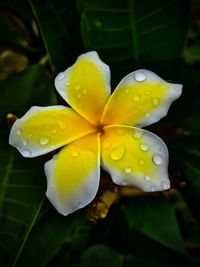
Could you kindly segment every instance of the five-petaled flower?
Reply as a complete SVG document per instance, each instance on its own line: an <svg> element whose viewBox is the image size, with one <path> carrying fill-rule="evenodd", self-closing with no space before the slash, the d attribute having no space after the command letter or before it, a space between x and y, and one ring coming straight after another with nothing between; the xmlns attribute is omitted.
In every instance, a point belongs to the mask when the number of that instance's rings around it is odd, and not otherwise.
<svg viewBox="0 0 200 267"><path fill-rule="evenodd" d="M24 157L35 157L49 152L58 148L64 147L45 164L45 172L47 179L47 190L46 194L50 201L61 214L66 215L89 204L97 193L100 177L100 166L110 174L114 183L120 185L134 186L144 191L160 191L168 189L170 185L168 177L168 150L163 141L156 135L140 128L156 122L165 116L171 103L181 95L182 85L166 82L151 71L142 69L129 74L120 82L112 95L110 88L110 68L102 62L96 52L89 52L80 56L74 64L55 78L55 86L60 95L67 101L71 108L59 105L48 107L33 107L21 118L16 120L11 129L9 143L18 149Z"/></svg>

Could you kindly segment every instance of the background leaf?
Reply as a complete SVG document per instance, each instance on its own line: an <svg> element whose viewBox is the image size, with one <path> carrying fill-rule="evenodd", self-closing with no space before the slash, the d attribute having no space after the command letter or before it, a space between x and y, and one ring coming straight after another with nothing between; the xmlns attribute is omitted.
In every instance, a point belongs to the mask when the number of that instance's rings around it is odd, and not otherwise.
<svg viewBox="0 0 200 267"><path fill-rule="evenodd" d="M104 245L99 244L91 247L87 250L81 255L79 264L75 265L78 267L93 267L91 266L100 267L105 266L105 267L111 265L109 266L121 267L123 266L123 256L118 253L112 249Z"/></svg>
<svg viewBox="0 0 200 267"><path fill-rule="evenodd" d="M37 0L28 0L31 6L34 14L39 25L50 63L52 68L58 71L66 69L66 67L70 66L81 52L82 48L82 42L80 37L79 18L78 12L76 8L75 1L71 0L66 1L58 0L43 1Z"/></svg>
<svg viewBox="0 0 200 267"><path fill-rule="evenodd" d="M199 149L199 92L200 84L199 73L200 69L198 53L200 36L199 32L200 18L199 14L200 6L197 0L157 0L153 1L125 0L43 0L16 1L0 0L0 155L0 265L6 267L15 266L19 267L32 266L44 267L115 266L163 267L192 266L200 266L200 249L199 198L200 194ZM43 156L36 159L25 159L15 150L8 145L9 130L5 116L11 112L21 117L32 105L48 106L56 103L53 79L56 73L65 69L75 62L77 55L89 50L97 50L101 59L111 66L113 89L123 76L137 68L149 68L168 80L183 83L183 95L172 107L166 119L152 127L166 142L169 148L170 156L169 170L172 183L175 187L163 194L141 197L122 198L111 208L107 217L93 225L88 221L86 208L66 217L59 215L45 198L46 182L43 166L50 156ZM182 179L187 184L180 188ZM189 29L188 24L189 12L191 15ZM184 254L186 249L190 257ZM64 104L58 97L59 104Z"/></svg>
<svg viewBox="0 0 200 267"><path fill-rule="evenodd" d="M54 98L52 89L46 72L42 66L35 65L20 73L0 82L1 88L1 94L3 97L0 101L0 106L1 118L0 124L1 128L0 137L0 219L0 241L1 248L0 253L4 266L11 266L16 264L31 231L37 219L44 200L45 190L45 178L43 170L44 159L37 158L32 160L23 158L15 149L8 145L8 136L9 130L6 121L6 114L12 112L17 115L20 115L31 106L33 102L37 105L52 103ZM41 99L36 96L35 88L40 91Z"/></svg>
<svg viewBox="0 0 200 267"><path fill-rule="evenodd" d="M44 213L38 222L34 226L31 234L25 245L20 258L18 262L17 266L21 267L22 266L45 266L59 251L62 248L63 244L69 244L69 246L74 246L77 250L84 246L87 235L90 228L90 225L85 215L85 212L80 212L80 211L75 214L66 217L60 216L53 208L43 209L42 213ZM46 203L47 208L50 203ZM30 258L32 260L30 263ZM37 257L34 256L37 255Z"/></svg>
<svg viewBox="0 0 200 267"><path fill-rule="evenodd" d="M145 234L149 237L172 249L181 253L185 254L185 251L184 247L177 221L173 208L170 204L165 198L156 196L151 196L153 197L143 198L141 197L133 199L128 205L123 204L122 209L127 219L129 227L137 230Z"/></svg>
<svg viewBox="0 0 200 267"><path fill-rule="evenodd" d="M138 68L149 68L164 77L170 79L175 78L185 42L187 31L188 17L189 1L176 0L170 1L165 0L147 1L119 0L115 1L83 0L78 1L81 17L81 27L85 48L88 50L97 50L105 61L110 65L113 74L114 84L126 74Z"/></svg>

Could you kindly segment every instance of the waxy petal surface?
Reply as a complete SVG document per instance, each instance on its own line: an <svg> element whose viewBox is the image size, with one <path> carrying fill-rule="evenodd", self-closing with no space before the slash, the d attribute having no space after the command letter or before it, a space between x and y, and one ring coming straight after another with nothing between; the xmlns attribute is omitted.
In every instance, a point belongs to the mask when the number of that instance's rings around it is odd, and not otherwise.
<svg viewBox="0 0 200 267"><path fill-rule="evenodd" d="M160 191L168 189L170 185L168 177L168 151L164 142L157 136L145 130L129 126L125 127L117 126L108 126L104 128L104 134L101 139L102 144L101 151L102 167L111 175L113 182L119 185L135 186L142 190L147 192L154 191Z"/></svg>
<svg viewBox="0 0 200 267"><path fill-rule="evenodd" d="M104 113L102 120L102 125L126 125L142 127L149 125L158 121L167 114L169 107L173 101L179 97L182 91L182 85L169 83L166 82L154 73L148 70L141 69L131 73L124 78L119 84L110 98L105 108Z"/></svg>
<svg viewBox="0 0 200 267"><path fill-rule="evenodd" d="M82 138L66 146L56 155L49 161L45 165L45 171L47 178L47 191L46 195L50 201L59 212L64 215L67 215L85 206L92 201L96 194L98 189L99 184L100 172L100 154L99 135L93 134Z"/></svg>
<svg viewBox="0 0 200 267"><path fill-rule="evenodd" d="M41 155L47 153L71 142L81 137L90 133L95 132L94 127L81 117L74 111L70 108L63 106L39 107L34 106L21 118L16 120L12 127L9 138L9 143L13 146L17 148L21 154L25 157L33 157Z"/></svg>
<svg viewBox="0 0 200 267"><path fill-rule="evenodd" d="M100 60L99 55L95 52L88 52L78 57L78 58L74 65L73 65L65 71L57 75L55 82L55 86L57 90L64 99L68 102L70 106L90 122L93 124L98 125L100 124L101 117L104 107L107 102L110 95L110 70L108 66Z"/></svg>

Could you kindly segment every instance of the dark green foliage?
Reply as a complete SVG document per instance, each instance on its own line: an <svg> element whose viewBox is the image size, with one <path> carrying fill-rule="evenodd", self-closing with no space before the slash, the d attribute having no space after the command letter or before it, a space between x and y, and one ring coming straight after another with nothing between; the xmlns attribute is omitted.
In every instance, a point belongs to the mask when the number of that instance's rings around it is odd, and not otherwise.
<svg viewBox="0 0 200 267"><path fill-rule="evenodd" d="M200 147L199 143L200 127L200 101L200 74L199 56L200 16L193 11L200 8L199 1L193 1L190 9L190 2L186 0L157 0L153 1L143 0L53 0L46 1L32 0L8 1L0 0L0 266L6 267L15 266L22 267L30 266L44 267L67 266L74 267L149 266L158 267L197 266L200 262L200 223L200 172L199 165ZM168 144L170 155L170 166L169 170L176 188L172 193L164 196L160 194L122 199L111 208L107 218L94 225L88 221L86 208L66 217L59 215L45 198L46 180L43 169L44 164L50 157L45 156L34 159L23 158L17 150L8 145L9 128L6 119L7 113L12 113L20 117L33 105L46 106L56 103L53 79L58 72L70 66L79 54L90 49L98 51L103 61L110 65L114 87L124 75L138 68L147 68L156 72L164 78L184 85L183 94L173 107L165 120L172 134L164 133L163 137ZM7 50L11 51L12 60L4 55ZM163 133L162 123L157 123L157 128ZM187 184L179 189L178 184L183 181ZM191 13L190 27L188 33L188 21Z"/></svg>

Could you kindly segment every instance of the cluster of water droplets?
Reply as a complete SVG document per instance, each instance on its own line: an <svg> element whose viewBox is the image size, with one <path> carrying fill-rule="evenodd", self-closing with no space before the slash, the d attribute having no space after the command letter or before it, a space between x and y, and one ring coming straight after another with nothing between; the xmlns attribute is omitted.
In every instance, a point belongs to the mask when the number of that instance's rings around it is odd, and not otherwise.
<svg viewBox="0 0 200 267"><path fill-rule="evenodd" d="M133 78L138 82L140 83L145 81L147 78L144 72L140 71L137 72L133 74ZM140 106L140 103L142 99L141 95L137 93L134 93L132 97L133 101L138 104L134 107L137 109L142 109L143 107L142 102ZM159 105L160 101L161 100L157 97L152 97L150 100L153 106L155 107ZM125 95L129 94L131 92L130 88L126 88L124 92ZM150 96L152 91L146 90L145 94L148 96ZM146 113L145 116L145 118L149 119L151 115L150 113ZM120 102L121 100L121 96L118 96L117 100Z"/></svg>
<svg viewBox="0 0 200 267"><path fill-rule="evenodd" d="M125 155L127 149L125 145L121 144L113 148L110 154L110 158L114 161L118 161L122 160ZM162 155L158 153L154 153L152 157L152 163L158 166L162 164L163 160ZM138 140L142 138L143 134L142 130L138 129L135 129L133 136L134 139ZM132 166L128 165L126 166L125 166L123 170L125 174L130 175L134 174L134 169ZM140 143L139 146L140 150L144 152L148 152L150 148L148 144L144 143ZM120 136L124 135L126 133L126 129L121 127L116 129L116 133ZM168 182L164 181L162 181L160 187L161 185L161 189L165 190L169 188L169 186ZM143 177L146 182L151 182L152 178L147 172ZM139 160L138 158L138 163L139 165L143 165L145 164L145 160L140 158ZM150 187L150 191L156 191L156 189L157 189L155 185L151 185ZM123 180L121 185L127 185L129 181ZM160 147L158 147L158 151L162 151Z"/></svg>

